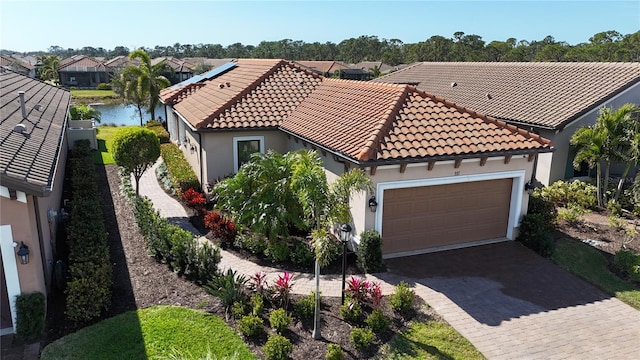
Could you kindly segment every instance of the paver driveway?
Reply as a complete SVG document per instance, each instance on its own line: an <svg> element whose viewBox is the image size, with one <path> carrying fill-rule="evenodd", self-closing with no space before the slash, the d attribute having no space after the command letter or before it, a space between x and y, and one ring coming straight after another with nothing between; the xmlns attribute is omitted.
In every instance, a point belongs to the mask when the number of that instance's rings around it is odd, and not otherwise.
<svg viewBox="0 0 640 360"><path fill-rule="evenodd" d="M404 279L415 285L417 293L449 323L472 343L489 359L640 359L640 312L603 292L515 242L509 242L387 260L388 272L380 276L392 282Z"/></svg>

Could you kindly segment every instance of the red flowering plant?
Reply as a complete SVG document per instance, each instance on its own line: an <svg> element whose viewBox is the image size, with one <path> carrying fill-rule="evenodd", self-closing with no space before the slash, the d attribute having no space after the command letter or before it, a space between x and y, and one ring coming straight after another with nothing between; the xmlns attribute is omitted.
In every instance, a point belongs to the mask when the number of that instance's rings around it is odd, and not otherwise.
<svg viewBox="0 0 640 360"><path fill-rule="evenodd" d="M369 302L375 310L380 306L380 304L382 297L382 291L379 283L371 282L359 277L352 276L347 283L348 287L345 291L351 299L353 301L360 303L365 302Z"/></svg>
<svg viewBox="0 0 640 360"><path fill-rule="evenodd" d="M266 273L262 271L258 271L257 273L253 275L250 279L250 283L251 289L255 292L260 293L264 293L268 291L268 284L266 280Z"/></svg>
<svg viewBox="0 0 640 360"><path fill-rule="evenodd" d="M193 189L194 188L188 188L183 194L183 199L186 204L190 207L195 209L200 212L204 207L206 203L206 198L204 194Z"/></svg>
<svg viewBox="0 0 640 360"><path fill-rule="evenodd" d="M224 244L232 242L235 238L236 234L236 230L235 223L231 220L226 218L217 212L213 211L206 214L204 218L204 225L212 231L213 236L217 238Z"/></svg>
<svg viewBox="0 0 640 360"><path fill-rule="evenodd" d="M275 280L273 288L274 292L273 297L274 300L279 301L281 308L287 309L289 301L289 297L291 289L294 284L292 280L295 275L286 271L282 275L278 275L278 278Z"/></svg>

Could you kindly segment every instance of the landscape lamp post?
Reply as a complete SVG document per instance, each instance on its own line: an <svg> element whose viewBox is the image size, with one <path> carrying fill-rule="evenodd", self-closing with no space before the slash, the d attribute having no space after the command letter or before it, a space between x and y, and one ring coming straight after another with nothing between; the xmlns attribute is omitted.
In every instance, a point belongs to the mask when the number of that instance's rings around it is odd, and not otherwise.
<svg viewBox="0 0 640 360"><path fill-rule="evenodd" d="M343 246L342 272L342 287L341 304L344 304L345 298L345 294L346 272L346 266L347 244L350 232L351 233L352 229L349 224L343 224L340 228L340 235Z"/></svg>

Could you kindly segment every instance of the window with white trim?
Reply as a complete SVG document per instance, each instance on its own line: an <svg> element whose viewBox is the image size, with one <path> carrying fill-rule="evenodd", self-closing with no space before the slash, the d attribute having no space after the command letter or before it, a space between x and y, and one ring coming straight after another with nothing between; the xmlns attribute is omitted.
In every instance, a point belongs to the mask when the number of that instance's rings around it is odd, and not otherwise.
<svg viewBox="0 0 640 360"><path fill-rule="evenodd" d="M238 172L239 168L245 163L248 162L252 154L257 152L264 153L264 136L249 136L247 137L234 137L233 140L234 168L234 172Z"/></svg>

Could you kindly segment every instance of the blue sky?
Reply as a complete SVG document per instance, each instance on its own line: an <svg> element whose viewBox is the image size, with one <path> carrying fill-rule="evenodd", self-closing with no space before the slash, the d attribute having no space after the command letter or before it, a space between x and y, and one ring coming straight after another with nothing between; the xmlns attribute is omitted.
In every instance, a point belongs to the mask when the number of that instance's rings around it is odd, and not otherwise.
<svg viewBox="0 0 640 360"><path fill-rule="evenodd" d="M0 48L18 51L44 50L53 45L74 49L89 46L111 49L120 45L133 49L142 46L209 43L227 45L238 42L248 45L258 45L261 40L273 41L284 39L338 43L342 40L363 35L374 35L382 39L399 39L406 43L421 42L436 34L451 38L456 31L479 35L486 42L514 37L518 40L540 40L548 35L571 44L586 42L595 33L613 29L625 35L640 30L640 1L430 1L426 0L406 1L193 1L32 1L0 0Z"/></svg>

